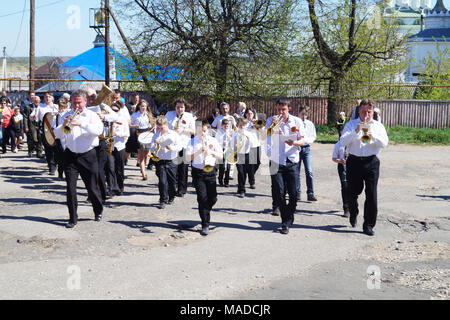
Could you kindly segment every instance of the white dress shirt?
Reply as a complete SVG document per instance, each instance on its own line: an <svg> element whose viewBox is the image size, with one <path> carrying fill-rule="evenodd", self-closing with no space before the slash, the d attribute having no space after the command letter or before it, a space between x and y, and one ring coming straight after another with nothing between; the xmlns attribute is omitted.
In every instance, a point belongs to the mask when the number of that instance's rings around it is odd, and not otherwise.
<svg viewBox="0 0 450 320"><path fill-rule="evenodd" d="M182 149L179 142L179 135L174 131L169 129L167 133L163 135L158 131L154 134L151 143L150 150L154 150L156 146L154 140L159 139L161 147L160 152L159 150L158 157L162 160L173 160L178 156L178 152ZM171 150L167 150L166 146L170 146Z"/></svg>
<svg viewBox="0 0 450 320"><path fill-rule="evenodd" d="M66 134L62 131L63 121L61 123L54 131L56 138L62 139L66 138L66 147L71 151L75 153L84 153L99 145L99 140L98 136L102 134L103 130L103 124L98 115L94 112L85 108L82 113L77 116L82 125L73 127L71 133ZM63 115L63 119L68 116L72 116L74 111L72 110Z"/></svg>
<svg viewBox="0 0 450 320"><path fill-rule="evenodd" d="M232 138L232 134L227 134L226 132L222 130L221 132L217 132L215 138L218 142L222 148L224 150L229 146Z"/></svg>
<svg viewBox="0 0 450 320"><path fill-rule="evenodd" d="M192 166L198 169L202 170L205 165L215 166L216 159L213 155L209 155L205 157L204 152L198 152L202 149L204 142L201 137L195 136L191 141L187 149L188 156L193 156L191 155L196 154L192 162ZM222 147L219 143L214 137L208 135L205 136L206 140L206 144L211 151L223 153Z"/></svg>
<svg viewBox="0 0 450 320"><path fill-rule="evenodd" d="M195 120L192 114L188 112L184 112L181 117L179 121L178 126L184 129L193 130L191 131L195 132ZM166 118L169 124L169 129L175 130L178 120L178 116L176 115L176 111L173 110L166 113ZM191 134L184 131L180 135L180 143L183 148L187 148L190 142L191 138Z"/></svg>
<svg viewBox="0 0 450 320"><path fill-rule="evenodd" d="M372 133L371 142L364 145L361 141L361 137L363 133L361 129L357 134L355 130L361 121L360 118L349 121L345 126L343 132L340 138L340 142L342 146L346 146L348 153L356 156L365 157L375 155L379 153L381 149L387 146L389 141L384 125L380 122L373 120L369 121L371 128L369 131Z"/></svg>
<svg viewBox="0 0 450 320"><path fill-rule="evenodd" d="M255 148L260 146L259 136L258 132L259 133L258 129L255 128L253 123L248 123L246 127L246 130L250 137L250 148Z"/></svg>
<svg viewBox="0 0 450 320"><path fill-rule="evenodd" d="M307 145L311 145L316 139L316 130L314 124L310 120L306 119L303 122L302 120L303 124L304 131L305 137L304 135L305 146Z"/></svg>
<svg viewBox="0 0 450 320"><path fill-rule="evenodd" d="M61 111L58 111L58 112L53 118L52 126L53 130L57 127L62 123L64 122L64 116L70 109L68 108ZM65 135L62 137L57 139L61 140L60 141L63 149L64 151L66 147L66 137Z"/></svg>
<svg viewBox="0 0 450 320"><path fill-rule="evenodd" d="M342 160L345 159L345 155L346 147L341 145L340 141L338 141L334 146L332 154L332 158L334 159L338 159Z"/></svg>
<svg viewBox="0 0 450 320"><path fill-rule="evenodd" d="M44 115L49 112L53 113L57 113L59 109L58 105L54 104L50 105L42 104L37 108L35 109L36 113L36 120L42 122L43 120ZM31 115L33 115L32 113Z"/></svg>
<svg viewBox="0 0 450 320"><path fill-rule="evenodd" d="M151 125L148 114L146 113L142 114L139 110L132 114L130 119L131 121L131 125L134 126L138 126L138 129L150 129L151 127Z"/></svg>
<svg viewBox="0 0 450 320"><path fill-rule="evenodd" d="M127 139L130 135L130 133L129 126L127 121L123 116L119 114L117 121L115 122L113 127L114 129L114 148L116 148L118 152L119 151L123 150L125 148Z"/></svg>
<svg viewBox="0 0 450 320"><path fill-rule="evenodd" d="M252 145L251 140L252 138L247 130L244 129L244 132L240 132L240 130L238 130L234 133L230 144L234 151L237 147L238 139L240 139L240 143L244 143L243 144L239 150L236 151L240 154L246 154L250 153L251 143Z"/></svg>
<svg viewBox="0 0 450 320"><path fill-rule="evenodd" d="M287 158L293 163L298 163L299 157L298 147L294 145L290 146L285 142L288 138L294 141L299 140L304 136L304 126L301 119L290 114L287 122L283 122L279 127L279 132L273 132L272 135L268 136L266 140L266 151L270 160L280 165L286 165ZM269 127L274 117L270 117L267 122L265 129Z"/></svg>
<svg viewBox="0 0 450 320"><path fill-rule="evenodd" d="M222 128L222 121L223 119L227 119L231 122L229 127L228 131L230 134L233 130L233 126L234 128L236 126L236 122L235 118L231 115L223 116L224 115L220 115L216 117L210 127L217 128L217 132L219 132L223 131Z"/></svg>

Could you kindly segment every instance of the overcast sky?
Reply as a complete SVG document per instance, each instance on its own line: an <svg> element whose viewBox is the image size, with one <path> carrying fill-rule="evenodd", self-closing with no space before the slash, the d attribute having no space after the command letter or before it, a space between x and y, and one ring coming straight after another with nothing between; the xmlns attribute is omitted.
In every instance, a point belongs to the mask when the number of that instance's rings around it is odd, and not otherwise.
<svg viewBox="0 0 450 320"><path fill-rule="evenodd" d="M36 33L35 56L75 56L91 48L96 35L95 31L89 27L89 8L98 8L100 5L100 0L36 0ZM3 57L3 47L6 47L7 56L12 57L21 57L28 56L29 52L29 12L30 0L1 0L0 13L0 28L1 32L0 41L0 56ZM116 47L122 47L122 41L117 31L112 26L111 33L111 40ZM450 8L450 0L443 0L448 10ZM433 6L437 0L432 0ZM112 20L110 25L114 26Z"/></svg>

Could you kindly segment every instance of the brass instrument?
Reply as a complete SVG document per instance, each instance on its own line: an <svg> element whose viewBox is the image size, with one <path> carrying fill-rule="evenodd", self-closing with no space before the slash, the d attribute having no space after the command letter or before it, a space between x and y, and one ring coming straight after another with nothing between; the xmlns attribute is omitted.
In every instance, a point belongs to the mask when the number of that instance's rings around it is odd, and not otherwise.
<svg viewBox="0 0 450 320"><path fill-rule="evenodd" d="M107 138L106 136L107 154L110 155L111 155L114 148L114 140L115 142L113 135L114 137L114 122L111 122L109 126L108 133Z"/></svg>
<svg viewBox="0 0 450 320"><path fill-rule="evenodd" d="M115 92L103 83L101 90L97 96L94 102L93 101L93 106L101 105L103 103L107 105L111 105L112 103L112 94Z"/></svg>
<svg viewBox="0 0 450 320"><path fill-rule="evenodd" d="M206 165L207 150L208 146L207 145L207 141L206 136L203 140L203 147L205 148L204 155L203 171L207 173L209 173L213 171L214 170L214 166L208 165Z"/></svg>
<svg viewBox="0 0 450 320"><path fill-rule="evenodd" d="M149 154L149 158L153 161L156 162L160 161L159 154L161 147L162 138L160 136L160 139L161 141L157 142L155 140L156 145L153 151Z"/></svg>
<svg viewBox="0 0 450 320"><path fill-rule="evenodd" d="M363 144L367 144L371 142L371 138L368 134L368 132L370 128L370 124L366 123L367 119L367 116L364 123L360 125L361 130L363 131L363 135L361 137L361 141Z"/></svg>
<svg viewBox="0 0 450 320"><path fill-rule="evenodd" d="M232 164L236 164L238 160L238 154L240 150L244 147L245 143L246 136L243 134L241 134L237 137L236 142L234 148L230 148L225 151L226 155L225 158L228 163Z"/></svg>
<svg viewBox="0 0 450 320"><path fill-rule="evenodd" d="M177 117L177 121L175 126L175 130L178 130L179 128L179 124L181 117L182 119L183 114L181 114Z"/></svg>
<svg viewBox="0 0 450 320"><path fill-rule="evenodd" d="M276 118L276 122L275 119L275 115L272 119L272 121L270 125L267 129L267 131L266 129L267 135L272 135L273 132L278 132L280 126L282 122L281 119L281 114Z"/></svg>
<svg viewBox="0 0 450 320"><path fill-rule="evenodd" d="M70 134L73 128L72 121L79 116L80 112L79 108L75 109L72 115L71 115L67 124L63 126L62 131L66 134Z"/></svg>
<svg viewBox="0 0 450 320"><path fill-rule="evenodd" d="M259 129L263 128L266 124L266 121L263 119L258 119L253 123L255 124L253 124L255 128L259 130Z"/></svg>

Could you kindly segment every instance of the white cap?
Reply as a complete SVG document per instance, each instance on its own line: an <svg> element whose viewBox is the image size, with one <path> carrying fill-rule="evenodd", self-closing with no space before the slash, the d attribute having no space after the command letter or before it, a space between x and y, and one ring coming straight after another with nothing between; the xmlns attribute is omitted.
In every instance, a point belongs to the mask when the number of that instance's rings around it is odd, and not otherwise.
<svg viewBox="0 0 450 320"><path fill-rule="evenodd" d="M340 115L345 115L345 112L342 111L341 113L340 111Z"/></svg>
<svg viewBox="0 0 450 320"><path fill-rule="evenodd" d="M379 113L380 113L380 109L376 107L375 109L374 107L374 112Z"/></svg>

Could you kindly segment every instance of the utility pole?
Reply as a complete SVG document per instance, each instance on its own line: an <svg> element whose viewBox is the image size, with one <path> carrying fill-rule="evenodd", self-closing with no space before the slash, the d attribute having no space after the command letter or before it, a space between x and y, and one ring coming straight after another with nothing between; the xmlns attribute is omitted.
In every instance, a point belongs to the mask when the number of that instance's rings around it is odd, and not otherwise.
<svg viewBox="0 0 450 320"><path fill-rule="evenodd" d="M3 47L3 58L2 71L2 75L4 79L6 79L6 47ZM6 80L4 80L1 83L2 90L6 90Z"/></svg>
<svg viewBox="0 0 450 320"><path fill-rule="evenodd" d="M35 0L30 0L30 42L29 63L29 78L31 79L29 83L29 90L30 92L35 90L35 85L34 81L35 75Z"/></svg>
<svg viewBox="0 0 450 320"><path fill-rule="evenodd" d="M105 6L104 10L105 14L105 83L108 87L110 84L110 64L109 66L110 61L109 54L110 54L109 50L110 40L110 33L109 12L109 0L105 0Z"/></svg>

